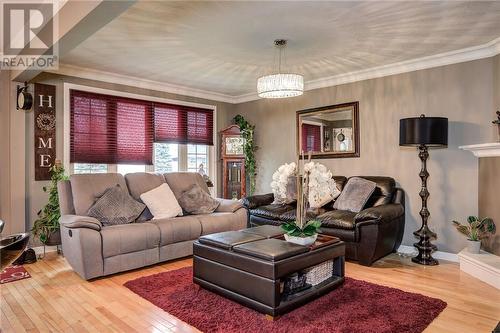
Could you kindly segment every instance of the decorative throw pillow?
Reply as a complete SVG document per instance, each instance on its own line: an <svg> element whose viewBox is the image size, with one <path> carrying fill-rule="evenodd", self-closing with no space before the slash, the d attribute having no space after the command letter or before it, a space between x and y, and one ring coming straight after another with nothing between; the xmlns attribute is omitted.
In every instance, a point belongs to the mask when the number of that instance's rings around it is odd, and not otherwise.
<svg viewBox="0 0 500 333"><path fill-rule="evenodd" d="M120 187L120 185L117 185L106 190L102 196L96 200L96 202L92 205L87 213L88 216L93 217L100 221L103 226L126 224L134 222L137 218L144 210L146 206L138 201L134 200L126 190Z"/></svg>
<svg viewBox="0 0 500 333"><path fill-rule="evenodd" d="M151 190L140 195L141 200L144 202L153 216L153 219L170 218L183 215L181 206L179 204L168 184L164 183L159 186Z"/></svg>
<svg viewBox="0 0 500 333"><path fill-rule="evenodd" d="M219 205L221 203L210 196L210 195L197 184L194 184L187 189L187 190L183 192L179 198L179 203L185 212L195 215L202 214L209 214L215 211Z"/></svg>
<svg viewBox="0 0 500 333"><path fill-rule="evenodd" d="M342 210L346 210L357 213L361 211L370 197L374 191L376 187L376 183L359 177L351 177L345 186L342 192L335 202L333 206L334 209Z"/></svg>

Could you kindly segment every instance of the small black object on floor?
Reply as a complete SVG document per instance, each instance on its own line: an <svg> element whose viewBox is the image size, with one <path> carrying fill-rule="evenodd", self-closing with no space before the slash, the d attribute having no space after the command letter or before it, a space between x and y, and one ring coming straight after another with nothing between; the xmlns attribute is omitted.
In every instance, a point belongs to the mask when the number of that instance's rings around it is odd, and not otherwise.
<svg viewBox="0 0 500 333"><path fill-rule="evenodd" d="M11 264L20 266L19 265L35 263L37 260L35 251L31 248L30 248L26 250Z"/></svg>

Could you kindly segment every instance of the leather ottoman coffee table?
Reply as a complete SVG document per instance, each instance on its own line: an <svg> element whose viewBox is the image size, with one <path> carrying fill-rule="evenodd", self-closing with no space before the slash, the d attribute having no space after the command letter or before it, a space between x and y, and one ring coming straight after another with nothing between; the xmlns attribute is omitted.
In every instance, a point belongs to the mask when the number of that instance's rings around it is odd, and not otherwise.
<svg viewBox="0 0 500 333"><path fill-rule="evenodd" d="M316 243L309 247L286 242L280 227L266 225L258 227L213 234L200 237L193 245L193 281L202 287L270 316L276 317L304 304L336 288L344 282L345 244L337 238L320 234Z"/></svg>

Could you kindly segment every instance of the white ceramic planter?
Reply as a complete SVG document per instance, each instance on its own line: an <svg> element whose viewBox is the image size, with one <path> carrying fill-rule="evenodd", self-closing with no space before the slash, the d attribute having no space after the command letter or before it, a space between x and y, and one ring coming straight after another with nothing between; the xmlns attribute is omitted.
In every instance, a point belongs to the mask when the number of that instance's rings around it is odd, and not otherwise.
<svg viewBox="0 0 500 333"><path fill-rule="evenodd" d="M467 249L469 253L477 254L481 253L480 252L481 241L475 241L467 240Z"/></svg>
<svg viewBox="0 0 500 333"><path fill-rule="evenodd" d="M318 235L316 234L312 236L304 237L291 236L287 234L285 234L285 239L288 243L289 242L301 245L306 246L312 245L316 240Z"/></svg>

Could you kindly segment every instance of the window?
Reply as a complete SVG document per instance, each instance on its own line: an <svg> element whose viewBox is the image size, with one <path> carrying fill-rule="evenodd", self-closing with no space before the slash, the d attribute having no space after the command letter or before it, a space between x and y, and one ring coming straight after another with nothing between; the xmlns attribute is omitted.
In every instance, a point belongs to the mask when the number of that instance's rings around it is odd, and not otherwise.
<svg viewBox="0 0 500 333"><path fill-rule="evenodd" d="M313 151L321 151L321 125L314 125L302 123L302 150L306 152Z"/></svg>
<svg viewBox="0 0 500 333"><path fill-rule="evenodd" d="M93 173L91 174L98 173L106 173L107 171L107 165L105 164L101 164L81 163L76 163L74 164L73 165L73 172L74 174Z"/></svg>
<svg viewBox="0 0 500 333"><path fill-rule="evenodd" d="M95 173L116 172L124 175L136 172L151 172L164 173L181 171L198 172L201 165L206 174L214 180L216 171L212 164L214 157L214 110L203 108L150 101L145 97L129 95L126 97L110 95L105 90L95 89L106 94L79 90L71 88L66 91L69 95L70 125L70 160L72 173Z"/></svg>
<svg viewBox="0 0 500 333"><path fill-rule="evenodd" d="M117 167L117 173L121 173L119 174L125 175L128 173L141 172L145 172L146 170L146 165L136 165L122 164L118 164Z"/></svg>
<svg viewBox="0 0 500 333"><path fill-rule="evenodd" d="M171 143L154 143L154 168L155 172L161 173L174 172L179 171L179 145Z"/></svg>
<svg viewBox="0 0 500 333"><path fill-rule="evenodd" d="M190 172L198 172L202 165L206 175L208 175L208 146L204 145L199 145L187 144L187 170Z"/></svg>
<svg viewBox="0 0 500 333"><path fill-rule="evenodd" d="M72 163L104 163L108 164L131 163L152 165L153 124L152 106L150 102L115 96L99 94L75 90L70 90L70 108L71 112L70 121L70 159Z"/></svg>

